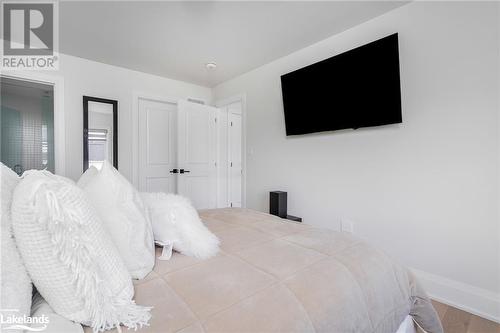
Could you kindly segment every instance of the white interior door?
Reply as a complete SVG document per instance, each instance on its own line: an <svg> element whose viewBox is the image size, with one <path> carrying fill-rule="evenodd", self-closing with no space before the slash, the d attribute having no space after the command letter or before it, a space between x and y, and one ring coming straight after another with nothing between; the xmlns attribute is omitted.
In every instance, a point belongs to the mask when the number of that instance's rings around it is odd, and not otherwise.
<svg viewBox="0 0 500 333"><path fill-rule="evenodd" d="M241 113L232 113L229 108L229 143L229 155L229 191L230 207L241 207L242 203L242 130L242 117Z"/></svg>
<svg viewBox="0 0 500 333"><path fill-rule="evenodd" d="M229 124L228 117L227 107L218 108L216 125L217 137L217 149L216 147L217 161L217 208L224 208L230 206L229 189L229 178L228 174L229 170L229 159L228 138L229 134L228 129Z"/></svg>
<svg viewBox="0 0 500 333"><path fill-rule="evenodd" d="M139 99L139 127L138 131L139 137L139 191L156 192L177 193L177 176L171 171L177 167L177 106L173 103L167 103L143 99Z"/></svg>
<svg viewBox="0 0 500 333"><path fill-rule="evenodd" d="M178 106L178 165L179 169L178 186L178 193L190 198L196 209L215 208L216 204L216 177L215 154L215 140L216 136L215 127L215 120L216 108L186 101L179 101Z"/></svg>

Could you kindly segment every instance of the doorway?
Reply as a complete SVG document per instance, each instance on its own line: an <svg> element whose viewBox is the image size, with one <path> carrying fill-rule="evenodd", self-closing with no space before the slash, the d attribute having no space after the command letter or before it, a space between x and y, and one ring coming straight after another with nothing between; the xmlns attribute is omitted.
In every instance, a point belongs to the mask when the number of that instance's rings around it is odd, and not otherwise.
<svg viewBox="0 0 500 333"><path fill-rule="evenodd" d="M242 175L243 171L242 158L242 109L241 102L237 102L227 106L228 118L229 123L228 130L228 189L229 207L242 207Z"/></svg>
<svg viewBox="0 0 500 333"><path fill-rule="evenodd" d="M245 144L244 121L244 96L237 96L226 100L218 102L217 131L217 208L232 207L245 207Z"/></svg>
<svg viewBox="0 0 500 333"><path fill-rule="evenodd" d="M54 117L54 86L50 84L1 76L0 81L1 100L0 117L0 158L3 163L20 175L26 170L35 169L46 169L54 173L56 169L55 162Z"/></svg>
<svg viewBox="0 0 500 333"><path fill-rule="evenodd" d="M175 103L138 97L138 185L139 191L177 193L189 198L197 209L216 208L216 189L215 118L216 108L182 100Z"/></svg>

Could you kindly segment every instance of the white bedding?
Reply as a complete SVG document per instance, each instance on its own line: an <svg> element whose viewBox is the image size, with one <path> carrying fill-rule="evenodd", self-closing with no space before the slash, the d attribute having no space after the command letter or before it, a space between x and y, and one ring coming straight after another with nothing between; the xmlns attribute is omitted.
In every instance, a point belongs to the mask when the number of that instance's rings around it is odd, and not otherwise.
<svg viewBox="0 0 500 333"><path fill-rule="evenodd" d="M165 333L170 332L214 333L229 332L312 332L399 333L398 328L410 312L429 333L443 333L439 319L429 300L412 274L381 252L349 234L331 231L285 220L263 213L246 209L228 208L201 211L200 216L205 224L221 241L219 255L207 260L201 260L174 253L170 261L158 261L151 276L144 281L136 281L135 299L138 304L153 306L151 323L143 332ZM409 320L403 326L403 333L413 332Z"/></svg>

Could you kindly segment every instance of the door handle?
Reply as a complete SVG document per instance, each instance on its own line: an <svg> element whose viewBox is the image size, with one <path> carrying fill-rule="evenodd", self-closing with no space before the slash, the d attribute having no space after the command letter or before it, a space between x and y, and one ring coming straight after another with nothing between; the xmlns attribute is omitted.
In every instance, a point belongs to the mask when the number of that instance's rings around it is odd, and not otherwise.
<svg viewBox="0 0 500 333"><path fill-rule="evenodd" d="M178 169L174 168L176 169L174 169L168 172L173 173L175 174L178 173Z"/></svg>
<svg viewBox="0 0 500 333"><path fill-rule="evenodd" d="M188 170L180 169L180 173L182 174L191 172Z"/></svg>

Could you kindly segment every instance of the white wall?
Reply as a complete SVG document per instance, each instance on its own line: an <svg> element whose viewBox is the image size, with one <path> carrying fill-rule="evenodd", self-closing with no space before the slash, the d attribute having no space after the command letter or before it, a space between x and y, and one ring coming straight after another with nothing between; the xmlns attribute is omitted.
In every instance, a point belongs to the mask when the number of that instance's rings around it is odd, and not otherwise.
<svg viewBox="0 0 500 333"><path fill-rule="evenodd" d="M63 78L64 84L64 108L66 148L65 153L66 176L76 180L82 174L83 156L83 95L118 100L118 166L121 173L131 180L133 175L132 162L133 151L132 128L132 106L134 93L140 93L150 96L182 98L195 98L210 102L212 93L209 88L117 67L67 55L60 54L60 69L56 71L43 71L44 78L52 76ZM29 71L22 74L29 75Z"/></svg>
<svg viewBox="0 0 500 333"><path fill-rule="evenodd" d="M499 5L495 3L414 2L217 86L214 90L215 101L246 92L247 128L247 207L268 211L268 190L288 190L289 213L303 217L306 223L338 230L342 217L354 221L354 233L367 239L407 265L427 273L429 289L434 296L500 321L500 267L498 143L499 45ZM390 34L399 32L403 110L403 124L381 127L286 138L281 96L280 75ZM462 289L447 296L448 283L437 286L440 282L452 280ZM304 116L314 117L315 110L304 110ZM335 95L322 97L335 105Z"/></svg>

